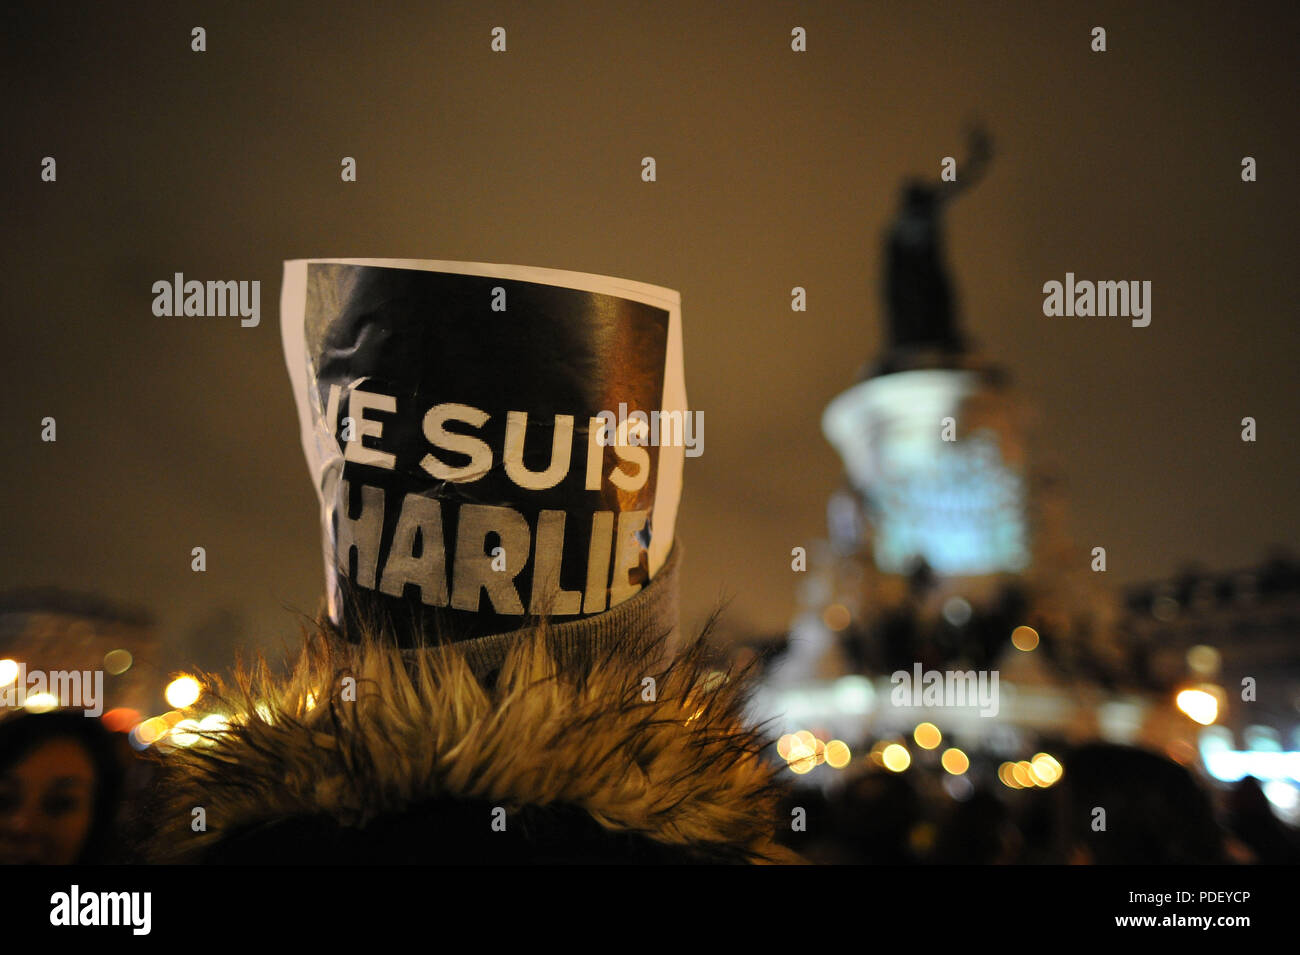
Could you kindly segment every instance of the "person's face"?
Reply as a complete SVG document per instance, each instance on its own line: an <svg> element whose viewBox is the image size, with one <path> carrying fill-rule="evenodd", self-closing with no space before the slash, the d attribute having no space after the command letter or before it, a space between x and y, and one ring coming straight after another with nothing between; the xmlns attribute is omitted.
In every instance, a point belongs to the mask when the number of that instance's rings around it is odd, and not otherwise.
<svg viewBox="0 0 1300 955"><path fill-rule="evenodd" d="M76 861L89 833L92 822L95 776L89 755L80 744L70 739L56 739L42 744L0 774L0 864L70 864Z"/></svg>

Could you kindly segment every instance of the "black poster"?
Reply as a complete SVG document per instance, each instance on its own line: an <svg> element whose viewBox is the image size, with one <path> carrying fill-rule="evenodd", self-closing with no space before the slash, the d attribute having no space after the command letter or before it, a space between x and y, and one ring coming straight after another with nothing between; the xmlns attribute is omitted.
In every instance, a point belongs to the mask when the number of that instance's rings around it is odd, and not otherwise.
<svg viewBox="0 0 1300 955"><path fill-rule="evenodd" d="M680 479L680 452L667 482L672 498L669 514L656 510L665 440L678 420L666 415L665 375L674 305L511 277L312 260L286 266L284 336L292 373L296 361L311 421L304 420L304 442L318 482L333 614L339 623L378 612L453 639L516 629L543 612L561 621L602 612L636 594L658 568L656 534L670 538ZM291 315L289 266L305 266L300 327Z"/></svg>

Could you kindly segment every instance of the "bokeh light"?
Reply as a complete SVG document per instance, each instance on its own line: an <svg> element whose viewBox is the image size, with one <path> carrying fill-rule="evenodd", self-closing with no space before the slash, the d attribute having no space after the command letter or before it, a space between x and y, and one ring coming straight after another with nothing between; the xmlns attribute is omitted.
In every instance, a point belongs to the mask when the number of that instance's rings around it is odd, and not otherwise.
<svg viewBox="0 0 1300 955"><path fill-rule="evenodd" d="M126 672L133 664L133 656L127 650L117 649L104 654L104 669L111 675L116 676Z"/></svg>
<svg viewBox="0 0 1300 955"><path fill-rule="evenodd" d="M830 630L838 632L847 628L851 622L851 615L848 609L841 604L836 603L827 607L823 613L822 620Z"/></svg>
<svg viewBox="0 0 1300 955"><path fill-rule="evenodd" d="M954 627L961 627L968 623L972 615L972 608L969 602L960 596L953 596L944 603L942 610L945 620Z"/></svg>
<svg viewBox="0 0 1300 955"><path fill-rule="evenodd" d="M781 736L776 745L777 751L782 759L789 760L793 745L798 743L797 738L791 734L785 734Z"/></svg>
<svg viewBox="0 0 1300 955"><path fill-rule="evenodd" d="M38 692L27 695L24 706L27 711L34 713L47 713L59 707L59 701L56 696L48 692Z"/></svg>
<svg viewBox="0 0 1300 955"><path fill-rule="evenodd" d="M178 709L183 709L192 705L198 700L201 694L201 685L193 676L183 675L169 682L163 695L171 707Z"/></svg>
<svg viewBox="0 0 1300 955"><path fill-rule="evenodd" d="M1063 769L1059 761L1049 754L1045 753L1037 753L1030 762L1030 772L1036 785L1046 788L1058 782L1063 774Z"/></svg>
<svg viewBox="0 0 1300 955"><path fill-rule="evenodd" d="M137 725L131 734L144 746L152 745L164 737L170 731L170 725L161 717L153 717Z"/></svg>
<svg viewBox="0 0 1300 955"><path fill-rule="evenodd" d="M141 714L135 709L120 707L105 712L100 719L106 728L114 732L127 732L140 722Z"/></svg>
<svg viewBox="0 0 1300 955"><path fill-rule="evenodd" d="M1207 726L1214 723L1218 715L1218 701L1214 695L1203 690L1195 689L1187 689L1179 692L1176 697L1176 704L1180 710L1197 723Z"/></svg>
<svg viewBox="0 0 1300 955"><path fill-rule="evenodd" d="M868 754L870 761L876 765L882 767L884 766L883 755L884 751L890 743L886 740L878 740L871 748Z"/></svg>
<svg viewBox="0 0 1300 955"><path fill-rule="evenodd" d="M944 777L942 785L950 797L959 802L968 800L974 793L974 786L966 775L949 775Z"/></svg>
<svg viewBox="0 0 1300 955"><path fill-rule="evenodd" d="M942 754L941 763L944 769L952 775L960 775L965 773L969 768L970 763L969 759L963 751L954 747L947 750Z"/></svg>
<svg viewBox="0 0 1300 955"><path fill-rule="evenodd" d="M851 760L851 752L847 744L840 740L830 740L825 747L825 757L827 764L836 769L840 769L848 765Z"/></svg>
<svg viewBox="0 0 1300 955"><path fill-rule="evenodd" d="M1022 788L1034 788L1036 785L1032 773L1031 764L1027 761L1022 761L1012 764L1010 772L1019 786Z"/></svg>
<svg viewBox="0 0 1300 955"><path fill-rule="evenodd" d="M1205 645L1197 645L1189 649L1186 656L1187 667L1199 676L1206 677L1213 677L1219 670L1221 663L1221 655L1215 648Z"/></svg>
<svg viewBox="0 0 1300 955"><path fill-rule="evenodd" d="M199 729L206 733L218 733L227 732L230 728L230 723L224 715L219 713L214 713L206 716L199 721Z"/></svg>
<svg viewBox="0 0 1300 955"><path fill-rule="evenodd" d="M200 741L201 737L197 733L200 727L199 722L193 719L184 719L173 727L170 734L170 741L177 746L188 747Z"/></svg>
<svg viewBox="0 0 1300 955"><path fill-rule="evenodd" d="M942 742L942 735L940 731L933 723L923 722L916 727L913 735L917 745L927 750L935 749Z"/></svg>
<svg viewBox="0 0 1300 955"><path fill-rule="evenodd" d="M903 772L910 766L911 760L910 752L902 745L895 742L885 747L881 755L884 767L894 772Z"/></svg>
<svg viewBox="0 0 1300 955"><path fill-rule="evenodd" d="M1019 650L1027 652L1033 650L1038 646L1039 640L1039 635L1034 628L1027 626L1018 626L1013 631L1011 639L1014 646Z"/></svg>

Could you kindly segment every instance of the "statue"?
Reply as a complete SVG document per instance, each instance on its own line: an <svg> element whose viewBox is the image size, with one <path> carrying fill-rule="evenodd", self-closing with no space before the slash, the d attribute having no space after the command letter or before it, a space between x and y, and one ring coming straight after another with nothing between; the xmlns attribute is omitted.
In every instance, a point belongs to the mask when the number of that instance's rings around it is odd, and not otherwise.
<svg viewBox="0 0 1300 955"><path fill-rule="evenodd" d="M930 349L958 354L965 351L966 343L957 325L956 306L952 285L943 259L941 214L946 203L982 178L992 153L987 135L978 126L970 132L970 155L959 168L957 181L932 183L912 179L904 187L900 210L888 233L885 269L884 294L889 334L889 352L891 356L901 350Z"/></svg>

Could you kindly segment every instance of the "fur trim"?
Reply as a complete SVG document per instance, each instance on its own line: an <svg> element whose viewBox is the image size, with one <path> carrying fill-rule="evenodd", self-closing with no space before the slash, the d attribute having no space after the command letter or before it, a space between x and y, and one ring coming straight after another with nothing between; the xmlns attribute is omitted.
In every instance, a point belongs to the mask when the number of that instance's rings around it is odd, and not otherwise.
<svg viewBox="0 0 1300 955"><path fill-rule="evenodd" d="M577 672L560 671L543 629L532 631L510 650L495 680L478 678L454 646L403 654L371 636L359 644L346 644L324 632L309 636L289 678L277 681L263 658L229 685L209 676L202 708L227 713L231 728L162 758L166 767L151 855L158 861L196 860L227 836L273 821L325 816L354 829L431 799L486 800L513 811L526 807L580 809L607 831L639 835L663 845L755 862L798 862L798 856L772 842L783 789L777 781L778 768L758 756L766 741L740 717L748 683L743 674L720 674L707 666L701 638L665 668L648 665L652 649L635 657L612 653ZM191 811L204 806L208 831L191 832ZM643 678L655 674L655 702L643 702Z"/></svg>

